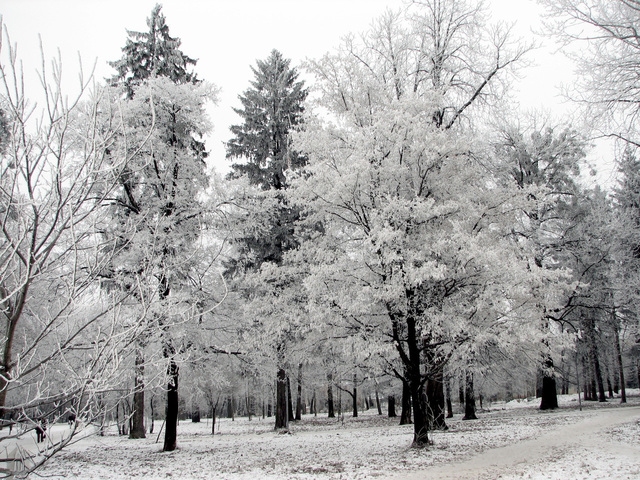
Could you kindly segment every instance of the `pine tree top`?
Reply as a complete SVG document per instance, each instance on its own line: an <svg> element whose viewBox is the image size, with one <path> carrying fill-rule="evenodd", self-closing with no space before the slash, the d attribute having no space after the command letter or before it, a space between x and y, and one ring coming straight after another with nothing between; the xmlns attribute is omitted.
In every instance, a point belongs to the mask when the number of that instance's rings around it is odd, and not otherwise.
<svg viewBox="0 0 640 480"><path fill-rule="evenodd" d="M127 30L128 37L125 45L122 49L123 57L119 60L108 63L119 72L110 79L111 83L124 85L129 96L132 97L134 87L153 75L167 77L176 83L194 83L198 81L194 72L188 70L189 66L195 66L198 61L189 57L180 50L181 40L177 37L171 37L165 16L161 13L162 5L157 3L146 22L149 29L147 32L140 32Z"/></svg>
<svg viewBox="0 0 640 480"><path fill-rule="evenodd" d="M258 60L255 67L251 67L254 77L250 83L251 87L238 97L243 107L233 109L244 120L242 124L230 126L230 130L235 136L226 143L228 159L243 159L244 163L233 163L231 176L235 177L247 174L251 183L258 185L265 189L274 188L279 190L285 187L286 182L284 171L302 166L306 161L304 157L289 148L289 132L301 123L304 110L303 103L308 93L302 81L298 81L297 69L290 67L290 60L284 58L280 52L274 49L266 60Z"/></svg>

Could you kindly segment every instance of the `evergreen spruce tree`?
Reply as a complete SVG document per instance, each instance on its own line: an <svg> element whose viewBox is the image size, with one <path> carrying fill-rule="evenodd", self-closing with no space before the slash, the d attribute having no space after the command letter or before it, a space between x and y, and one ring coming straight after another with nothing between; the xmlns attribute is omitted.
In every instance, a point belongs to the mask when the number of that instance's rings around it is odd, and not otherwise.
<svg viewBox="0 0 640 480"><path fill-rule="evenodd" d="M197 218L203 208L195 198L206 186L205 159L207 155L202 137L207 127L203 116L202 101L216 98L212 88L197 79L195 74L187 69L197 63L180 50L180 39L171 37L160 5L156 5L147 21L149 32L129 31L122 59L110 63L118 72L110 81L114 87L123 88L129 103L125 114L129 114L131 139L145 139L144 129L149 130L153 125L153 132L139 148L130 168L120 178L120 195L114 203L114 236L121 245L121 263L114 266L114 275L120 278L120 286L126 289L141 283L135 280L143 277L156 283L146 288L154 290L160 303L167 303L172 292L181 288L180 279L185 277L188 263L176 261L175 256L188 249L199 229ZM178 368L174 357L176 353L168 328L171 322L158 313L152 323L162 331L162 350L168 363L167 412L164 451L176 449L176 431L178 408ZM148 340L144 334L138 340L135 361L136 367L131 438L144 438L144 349ZM134 225L123 238L116 225ZM155 125L149 116L149 98L153 98ZM146 246L138 246L139 238L152 238ZM140 91L153 97L135 98ZM149 252L148 244L156 245L159 249Z"/></svg>
<svg viewBox="0 0 640 480"><path fill-rule="evenodd" d="M304 87L304 82L298 80L298 74L295 68L290 68L290 60L284 58L280 52L274 49L266 60L257 62L257 68L252 68L255 78L251 83L251 87L239 96L242 106L233 110L244 120L241 125L229 127L234 136L227 144L227 159L245 160L232 165L232 178L247 174L250 182L263 188L280 190L286 188L285 170L296 169L305 164L305 157L290 149L289 132L302 122L303 104L308 92Z"/></svg>
<svg viewBox="0 0 640 480"><path fill-rule="evenodd" d="M197 61L187 56L180 50L181 40L170 36L165 17L161 12L162 5L156 4L147 20L149 32L139 32L127 30L128 38L125 45L122 49L124 56L119 60L108 63L119 72L111 79L111 83L125 86L129 97L133 97L133 88L153 75L170 78L176 84L197 82L196 74L188 70L189 66L195 66Z"/></svg>
<svg viewBox="0 0 640 480"><path fill-rule="evenodd" d="M264 262L281 263L284 252L297 246L293 234L295 221L298 217L298 210L287 205L283 193L287 186L286 171L296 169L306 164L306 158L290 148L289 133L302 123L303 105L307 92L295 68L290 67L290 60L284 58L280 52L274 49L266 60L257 62L257 68L252 68L254 78L249 89L239 96L243 108L233 109L243 119L243 123L230 128L234 136L227 144L227 158L236 161L232 166L231 179L246 175L250 183L265 191L275 192L277 201L268 224L262 224L262 234L256 237L255 232L240 235L235 242L239 253L238 258L228 265L228 274L240 275L246 272L258 270ZM279 340L275 349L278 356L276 418L276 428L285 428L287 424L287 377L284 363L285 349L284 340Z"/></svg>

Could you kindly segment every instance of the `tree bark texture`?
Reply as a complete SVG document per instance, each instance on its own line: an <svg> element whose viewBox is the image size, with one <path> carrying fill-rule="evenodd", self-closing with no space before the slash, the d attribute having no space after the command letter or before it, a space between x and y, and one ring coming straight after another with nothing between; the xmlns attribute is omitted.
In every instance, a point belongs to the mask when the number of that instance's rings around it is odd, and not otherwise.
<svg viewBox="0 0 640 480"><path fill-rule="evenodd" d="M407 380L403 380L403 386L402 395L401 408L400 425L411 424L412 422L412 415L411 394Z"/></svg>
<svg viewBox="0 0 640 480"><path fill-rule="evenodd" d="M284 368L279 368L277 372L276 391L276 401L275 424L275 429L284 429L288 428L288 419L287 382L287 376Z"/></svg>
<svg viewBox="0 0 640 480"><path fill-rule="evenodd" d="M389 418L393 418L397 417L395 405L396 405L396 400L394 395L389 395L387 399L388 403L388 416Z"/></svg>
<svg viewBox="0 0 640 480"><path fill-rule="evenodd" d="M144 368L144 354L141 346L138 346L136 350L135 364L133 404L133 409L131 429L130 428L129 438L134 439L141 439L146 438L144 420L145 397Z"/></svg>
<svg viewBox="0 0 640 480"><path fill-rule="evenodd" d="M431 375L426 385L428 414L429 416L429 422L432 430L444 430L448 429L445 420L445 402L443 378L443 373L442 369L436 367L437 369L431 373Z"/></svg>
<svg viewBox="0 0 640 480"><path fill-rule="evenodd" d="M465 395L465 414L462 420L473 420L477 419L476 413L476 409L474 387L473 372L467 370L466 374Z"/></svg>
<svg viewBox="0 0 640 480"><path fill-rule="evenodd" d="M174 359L170 358L167 372L169 379L167 387L167 405L166 410L165 437L163 451L174 451L177 446L177 431L179 407L178 385L179 369Z"/></svg>
<svg viewBox="0 0 640 480"><path fill-rule="evenodd" d="M554 409L558 408L556 379L553 372L554 366L552 357L549 354L545 354L543 362L541 394L540 410Z"/></svg>
<svg viewBox="0 0 640 480"><path fill-rule="evenodd" d="M622 355L620 343L620 335L617 320L615 317L615 309L613 313L614 333L614 343L616 359L618 375L620 390L621 399L621 403L626 403L626 390Z"/></svg>
<svg viewBox="0 0 640 480"><path fill-rule="evenodd" d="M302 413L302 362L298 366L297 390L296 406L295 415L295 420L300 422Z"/></svg>
<svg viewBox="0 0 640 480"><path fill-rule="evenodd" d="M327 400L328 418L335 418L335 410L333 394L333 375L330 371L327 375Z"/></svg>

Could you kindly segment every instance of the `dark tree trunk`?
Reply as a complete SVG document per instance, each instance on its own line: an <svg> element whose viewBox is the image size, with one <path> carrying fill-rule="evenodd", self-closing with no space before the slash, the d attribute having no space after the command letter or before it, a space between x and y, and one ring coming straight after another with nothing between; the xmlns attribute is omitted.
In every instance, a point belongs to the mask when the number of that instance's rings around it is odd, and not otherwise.
<svg viewBox="0 0 640 480"><path fill-rule="evenodd" d="M465 396L465 414L462 420L473 420L477 419L476 413L476 409L474 389L473 373L467 369L466 375Z"/></svg>
<svg viewBox="0 0 640 480"><path fill-rule="evenodd" d="M445 381L446 389L446 405L447 411L446 418L453 418L453 412L451 396L451 393L450 380L448 376Z"/></svg>
<svg viewBox="0 0 640 480"><path fill-rule="evenodd" d="M192 423L200 423L201 419L201 415L200 410L198 406L192 409L191 416Z"/></svg>
<svg viewBox="0 0 640 480"><path fill-rule="evenodd" d="M152 395L150 401L151 422L150 425L149 433L152 434L154 433L154 423L155 417L154 400L154 396L156 395Z"/></svg>
<svg viewBox="0 0 640 480"><path fill-rule="evenodd" d="M144 393L145 386L144 379L144 354L141 346L136 347L135 367L133 405L133 411L131 427L129 435L129 439L139 439L146 438L145 432L144 419L145 396Z"/></svg>
<svg viewBox="0 0 640 480"><path fill-rule="evenodd" d="M397 417L395 406L396 402L395 397L394 395L389 395L388 398L388 416L389 418L393 418Z"/></svg>
<svg viewBox="0 0 640 480"><path fill-rule="evenodd" d="M211 434L214 435L215 433L216 415L216 408L214 405L211 410L212 427Z"/></svg>
<svg viewBox="0 0 640 480"><path fill-rule="evenodd" d="M355 372L353 375L353 389L352 396L353 416L354 418L358 417L357 394L357 375Z"/></svg>
<svg viewBox="0 0 640 480"><path fill-rule="evenodd" d="M409 387L408 382L403 379L402 383L403 383L402 397L401 408L400 425L411 424L412 422L412 417L411 412L412 408L411 401L411 393Z"/></svg>
<svg viewBox="0 0 640 480"><path fill-rule="evenodd" d="M614 309L613 313L614 331L614 341L616 360L618 373L617 377L619 380L621 396L621 403L626 403L626 388L624 374L622 355L620 343L620 338L618 325Z"/></svg>
<svg viewBox="0 0 640 480"><path fill-rule="evenodd" d="M296 406L295 415L295 420L300 422L302 413L302 362L298 366L297 390Z"/></svg>
<svg viewBox="0 0 640 480"><path fill-rule="evenodd" d="M287 377L286 372L283 368L279 368L277 372L276 393L276 404L275 425L275 429L284 429L288 428L288 420L289 416L288 413L287 384Z"/></svg>
<svg viewBox="0 0 640 480"><path fill-rule="evenodd" d="M233 395L232 395L227 398L227 418L231 418L233 422L234 419L235 421L235 416L234 399Z"/></svg>
<svg viewBox="0 0 640 480"><path fill-rule="evenodd" d="M459 403L461 411L464 411L465 399L464 385L465 383L464 373L462 372L461 372L458 378L458 387Z"/></svg>
<svg viewBox="0 0 640 480"><path fill-rule="evenodd" d="M382 416L381 402L380 404L379 393L376 385L375 396L375 398L378 415Z"/></svg>
<svg viewBox="0 0 640 480"><path fill-rule="evenodd" d="M598 401L597 394L597 387L596 378L593 360L591 357L587 360L589 365L589 372L590 378L589 385L590 389L589 394L589 399L593 401Z"/></svg>
<svg viewBox="0 0 640 480"><path fill-rule="evenodd" d="M330 371L327 375L327 380L328 384L327 389L327 398L328 418L335 418L335 410L333 394L333 375Z"/></svg>
<svg viewBox="0 0 640 480"><path fill-rule="evenodd" d="M116 404L116 412L115 410L117 428L118 430L118 435L123 435L121 426L120 417L120 403L119 400Z"/></svg>
<svg viewBox="0 0 640 480"><path fill-rule="evenodd" d="M444 430L448 429L445 420L445 401L442 369L438 369L431 373L431 376L427 382L427 400L429 423L432 430Z"/></svg>
<svg viewBox="0 0 640 480"><path fill-rule="evenodd" d="M543 362L543 367L541 375L542 379L541 386L541 397L540 410L556 409L558 406L556 380L554 374L554 370L553 359L549 354L545 354Z"/></svg>
<svg viewBox="0 0 640 480"><path fill-rule="evenodd" d="M167 372L169 379L167 387L167 402L165 428L165 437L163 451L174 451L177 446L177 431L179 407L178 385L179 369L174 359L170 358Z"/></svg>
<svg viewBox="0 0 640 480"><path fill-rule="evenodd" d="M407 376L408 385L410 389L413 412L414 437L412 444L415 447L420 447L428 445L428 436L429 420L427 414L426 396L424 394L424 385L421 370L422 361L420 349L421 341L418 336L415 318L410 314L406 315L408 361L405 365L405 369ZM408 291L407 295L410 300L415 296Z"/></svg>
<svg viewBox="0 0 640 480"><path fill-rule="evenodd" d="M598 390L598 402L606 402L606 398L602 373L600 365L595 332L594 318L588 318L586 322L587 328L585 329L587 334L589 343L591 360L593 367Z"/></svg>
<svg viewBox="0 0 640 480"><path fill-rule="evenodd" d="M293 407L293 401L291 391L291 384L290 379L287 375L286 381L287 393L287 402L288 420L289 422L294 421L295 421L295 417Z"/></svg>
<svg viewBox="0 0 640 480"><path fill-rule="evenodd" d="M315 416L317 416L317 398L316 391L314 388L313 394L310 413L311 413Z"/></svg>

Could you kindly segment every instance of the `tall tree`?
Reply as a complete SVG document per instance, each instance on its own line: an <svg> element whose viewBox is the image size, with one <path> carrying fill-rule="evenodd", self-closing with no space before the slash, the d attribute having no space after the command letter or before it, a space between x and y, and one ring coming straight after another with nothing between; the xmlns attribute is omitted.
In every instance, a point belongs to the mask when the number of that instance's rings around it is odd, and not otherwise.
<svg viewBox="0 0 640 480"><path fill-rule="evenodd" d="M0 21L0 103L4 110L0 118L0 417L24 415L25 425L37 423L42 412L55 422L59 417L59 405L66 405L71 413L98 424L107 409L98 399L117 385L121 375L113 359L127 357L123 345L132 333L114 313L127 294L105 295L95 287L100 274L113 257L115 249L104 248L96 229L106 220L106 205L117 187L113 176L125 171L131 156L124 154L110 160L105 153L122 130L111 104L100 102L108 96L107 89L97 85L91 92L92 77L80 76L78 96L67 98L62 88L62 64L52 61L52 73L40 71L43 90L39 93L41 109L31 102L17 53ZM72 441L80 426L74 425L65 438L33 457L22 473L26 475ZM20 448L19 434L4 436L7 449ZM48 64L42 51L42 65Z"/></svg>
<svg viewBox="0 0 640 480"><path fill-rule="evenodd" d="M120 286L127 289L141 285L150 291L136 293L142 304L147 294L161 303L169 301L172 290L184 283L191 262L178 258L192 245L200 227L199 218L203 210L198 196L207 186L205 159L207 155L202 138L209 128L203 109L206 101L215 101L215 88L196 79L196 74L187 70L197 62L180 51L180 39L171 37L160 5L156 5L147 21L149 32L129 32L122 59L110 63L118 72L111 80L112 85L123 89L128 99L128 126L134 133L134 138L139 138L139 128L145 126L153 130L147 147L136 143L136 163L119 178L120 190L112 208L115 221L121 224L135 224L135 234L122 237L117 226L111 233L125 245L126 253L113 273L121 279ZM157 313L153 323L163 331L163 355L168 360L167 424L164 450L176 449L175 426L177 422L178 388L178 367L175 360L176 348L167 332L168 326L164 313ZM133 422L130 438L145 437L144 420L144 341L143 337L137 346ZM143 277L147 282L138 282Z"/></svg>
<svg viewBox="0 0 640 480"><path fill-rule="evenodd" d="M512 188L491 188L470 137L461 118L471 119L474 108L486 105L498 79L524 54L526 48L506 49L506 32L484 36L478 7L462 2L418 1L406 14L388 12L361 38L347 38L339 51L309 65L318 82L321 105L331 118L321 115L307 121L295 145L309 155L309 164L289 191L291 199L305 211L305 223L322 224L324 233L303 244L301 249L308 254L312 277L304 282L313 298L327 297L349 315L384 319L384 332L390 337L404 368L401 373L409 388L414 411L414 446L427 445L429 423L423 385L438 370L424 371L424 356L443 365L460 345L485 341L491 335L514 328L506 325L529 321L528 311L538 311L531 303L531 287L540 287L540 269L527 270L524 253L503 235L511 228L513 203L527 200Z"/></svg>
<svg viewBox="0 0 640 480"><path fill-rule="evenodd" d="M585 140L574 130L567 128L558 129L547 125L536 125L536 119L530 127L503 127L496 145L497 158L504 163L507 173L520 189L526 190L533 201L529 210L523 212L524 217L523 228L516 229L519 241L526 241L535 252L534 260L537 267L547 269L570 268L566 257L568 253L566 246L576 239L567 237L580 219L576 209L580 195L578 179L581 165L585 163ZM553 335L548 323L553 318L563 318L563 313L553 312L545 305L547 312L541 322L545 337L542 341L540 374L542 378L541 409L557 409L556 375L552 353L551 336ZM572 304L569 298L571 291L567 290L565 315Z"/></svg>
<svg viewBox="0 0 640 480"><path fill-rule="evenodd" d="M260 205L259 209L251 214L236 236L234 243L239 253L229 266L229 273L238 275L259 270L264 262L281 264L283 253L298 245L294 237L294 222L298 216L298 210L290 207L281 192L289 186L285 175L305 164L306 158L291 148L290 133L301 124L307 92L295 68L290 67L290 60L284 59L280 52L274 49L266 60L257 62L257 67L252 69L254 78L249 89L239 96L243 108L233 109L243 120L242 124L230 127L234 136L227 144L227 158L235 160L230 177L237 178L245 175L250 183L260 188L263 192L256 192L252 201ZM277 354L276 428L284 428L287 424L287 392L286 351L287 335L277 335L278 343L274 347ZM260 215L261 228L257 233L255 226L256 215Z"/></svg>
<svg viewBox="0 0 640 480"><path fill-rule="evenodd" d="M257 185L266 190L271 189L280 190L286 188L287 184L285 174L286 170L294 170L304 165L305 157L291 148L291 141L289 133L302 123L303 105L308 93L302 81L298 81L298 71L290 65L290 60L284 58L279 51L273 50L267 60L257 60L257 68L251 67L254 77L250 87L239 98L243 107L233 109L243 120L242 124L229 127L234 137L227 142L227 158L242 162L233 164L231 176L236 177L246 174L252 184Z"/></svg>
<svg viewBox="0 0 640 480"><path fill-rule="evenodd" d="M197 76L188 68L195 65L197 61L187 56L180 50L181 40L170 36L169 29L165 17L162 13L162 5L156 4L146 22L149 29L147 32L140 32L127 30L128 37L125 45L122 49L124 56L119 60L109 63L118 73L111 79L111 83L124 86L129 97L133 97L135 87L153 75L167 77L177 84L197 82Z"/></svg>

